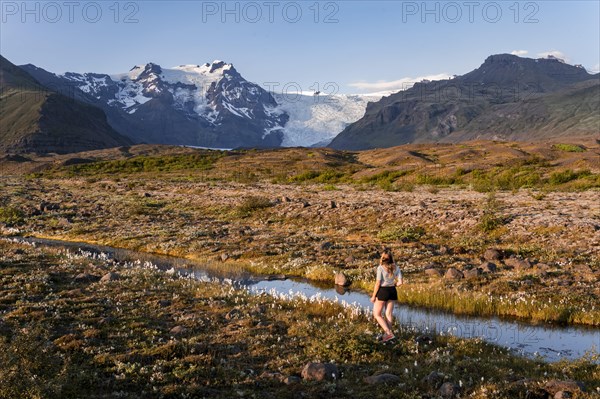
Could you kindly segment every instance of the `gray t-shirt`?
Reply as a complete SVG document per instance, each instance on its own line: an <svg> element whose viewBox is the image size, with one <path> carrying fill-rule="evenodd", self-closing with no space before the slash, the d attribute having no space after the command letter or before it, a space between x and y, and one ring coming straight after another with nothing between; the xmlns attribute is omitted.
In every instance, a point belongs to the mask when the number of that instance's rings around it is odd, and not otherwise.
<svg viewBox="0 0 600 399"><path fill-rule="evenodd" d="M398 279L402 278L402 274L400 268L396 265L394 265L394 272L389 274L383 265L379 265L377 269L377 273L376 280L381 282L380 286L385 287L395 286L395 279L398 278Z"/></svg>

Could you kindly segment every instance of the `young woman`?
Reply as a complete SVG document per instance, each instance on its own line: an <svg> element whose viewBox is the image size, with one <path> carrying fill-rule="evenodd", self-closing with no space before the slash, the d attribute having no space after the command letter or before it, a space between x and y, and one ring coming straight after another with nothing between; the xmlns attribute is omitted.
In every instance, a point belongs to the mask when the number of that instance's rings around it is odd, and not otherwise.
<svg viewBox="0 0 600 399"><path fill-rule="evenodd" d="M403 284L403 278L399 267L394 262L392 254L390 250L385 250L380 259L380 264L377 269L377 274L375 286L371 300L374 304L374 317L384 331L382 342L387 342L395 337L392 331L393 313L394 303L398 300L396 286ZM386 316L381 316L384 311Z"/></svg>

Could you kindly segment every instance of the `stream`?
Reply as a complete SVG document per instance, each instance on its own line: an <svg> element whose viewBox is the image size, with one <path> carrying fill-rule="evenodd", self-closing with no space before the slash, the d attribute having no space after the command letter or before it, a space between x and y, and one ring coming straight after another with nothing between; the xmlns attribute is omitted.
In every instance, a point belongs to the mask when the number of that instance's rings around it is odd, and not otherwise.
<svg viewBox="0 0 600 399"><path fill-rule="evenodd" d="M582 326L535 325L517 321L486 317L461 316L443 312L418 308L400 304L395 307L395 319L405 328L411 328L425 333L451 335L463 338L479 338L491 343L508 348L518 354L532 358L539 357L546 361L552 362L566 358L571 360L580 358L587 353L598 353L600 349L600 329ZM306 279L298 278L283 279L266 276L258 276L242 271L217 269L188 259L151 254L123 249L82 243L33 238L17 238L21 241L42 245L107 254L111 258L120 262L150 262L161 270L166 270L201 281L218 280L228 282L257 294L264 293L289 297L300 296L309 298L316 297L350 305L365 311L373 309L367 293L339 287L318 287ZM373 321L373 331L378 331L375 321Z"/></svg>

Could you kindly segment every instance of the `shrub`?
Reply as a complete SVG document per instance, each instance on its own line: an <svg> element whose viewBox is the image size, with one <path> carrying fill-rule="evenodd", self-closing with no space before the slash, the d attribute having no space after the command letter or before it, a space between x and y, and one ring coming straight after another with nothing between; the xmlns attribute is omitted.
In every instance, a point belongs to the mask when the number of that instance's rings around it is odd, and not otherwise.
<svg viewBox="0 0 600 399"><path fill-rule="evenodd" d="M488 233L493 231L506 223L506 219L500 214L500 205L498 200L497 200L494 192L490 192L485 202L483 210L483 214L479 222L478 227L481 231Z"/></svg>
<svg viewBox="0 0 600 399"><path fill-rule="evenodd" d="M553 185L558 185L566 183L575 180L579 179L579 178L591 175L590 170L574 171L570 169L566 170L552 173L549 179L549 183Z"/></svg>
<svg viewBox="0 0 600 399"><path fill-rule="evenodd" d="M74 165L66 167L68 174L74 176L78 176L83 175L87 176L124 173L125 174L145 172L163 172L187 170L206 170L212 168L215 161L224 156L224 153L217 151L208 151L200 153L177 155L151 156L142 155L127 159L95 162L94 163Z"/></svg>
<svg viewBox="0 0 600 399"><path fill-rule="evenodd" d="M582 146L573 144L572 144L556 144L551 147L554 149L565 152L583 152L587 150Z"/></svg>
<svg viewBox="0 0 600 399"><path fill-rule="evenodd" d="M384 229L378 233L377 237L382 241L387 242L399 241L406 242L413 242L418 240L425 235L425 229L419 226L393 226L388 228Z"/></svg>
<svg viewBox="0 0 600 399"><path fill-rule="evenodd" d="M304 182L327 183L336 183L341 181L345 176L344 172L333 169L327 169L322 171L310 170L297 175L291 177L288 181L299 183Z"/></svg>
<svg viewBox="0 0 600 399"><path fill-rule="evenodd" d="M462 179L450 176L449 177L445 176L435 176L427 174L418 174L416 177L416 184L426 184L434 186L439 185L446 186L454 184L460 184Z"/></svg>
<svg viewBox="0 0 600 399"><path fill-rule="evenodd" d="M250 196L245 199L237 208L238 213L242 216L247 216L258 210L264 209L273 206L270 200L264 197L258 196Z"/></svg>
<svg viewBox="0 0 600 399"><path fill-rule="evenodd" d="M21 224L24 220L24 214L20 209L12 207L0 207L0 222L2 222L9 226Z"/></svg>

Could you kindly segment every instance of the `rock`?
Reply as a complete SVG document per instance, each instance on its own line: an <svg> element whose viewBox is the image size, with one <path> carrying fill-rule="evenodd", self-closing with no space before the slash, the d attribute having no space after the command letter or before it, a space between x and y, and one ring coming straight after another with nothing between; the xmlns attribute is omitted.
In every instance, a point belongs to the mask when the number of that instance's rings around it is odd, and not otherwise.
<svg viewBox="0 0 600 399"><path fill-rule="evenodd" d="M328 206L330 209L334 209L337 208L337 205L335 201L332 200L328 202Z"/></svg>
<svg viewBox="0 0 600 399"><path fill-rule="evenodd" d="M319 250L328 250L332 248L333 246L333 244L331 242L327 241L322 243L321 243L319 248L321 249Z"/></svg>
<svg viewBox="0 0 600 399"><path fill-rule="evenodd" d="M344 259L344 263L346 264L350 264L354 262L355 260L355 258L351 255L349 256Z"/></svg>
<svg viewBox="0 0 600 399"><path fill-rule="evenodd" d="M152 197L152 195L150 193L146 192L144 194L143 192L143 197L148 198Z"/></svg>
<svg viewBox="0 0 600 399"><path fill-rule="evenodd" d="M544 390L550 394L551 396L555 396L560 391L572 393L577 392L585 392L586 390L585 386L582 382L571 380L562 380L564 381L556 380L550 380L544 384Z"/></svg>
<svg viewBox="0 0 600 399"><path fill-rule="evenodd" d="M115 320L116 319L110 316L108 316L100 319L98 323L100 324L98 325L107 325L113 323Z"/></svg>
<svg viewBox="0 0 600 399"><path fill-rule="evenodd" d="M99 280L102 282L109 282L119 280L120 277L119 274L112 272L110 272L106 274Z"/></svg>
<svg viewBox="0 0 600 399"><path fill-rule="evenodd" d="M286 275L282 274L277 274L279 275L269 275L264 278L268 281L280 280L282 281L287 279Z"/></svg>
<svg viewBox="0 0 600 399"><path fill-rule="evenodd" d="M482 274L482 270L478 268L472 268L474 269L466 270L463 274L465 279L471 280L472 279L476 279Z"/></svg>
<svg viewBox="0 0 600 399"><path fill-rule="evenodd" d="M450 280L458 280L463 278L464 277L463 273L455 268L449 268L446 273L445 272L444 278Z"/></svg>
<svg viewBox="0 0 600 399"><path fill-rule="evenodd" d="M442 272L439 270L432 267L430 268L426 268L424 271L425 274L429 276L436 277L440 277L442 276Z"/></svg>
<svg viewBox="0 0 600 399"><path fill-rule="evenodd" d="M43 212L47 211L58 210L60 209L60 205L58 204L53 204L48 202L42 201L39 206L39 211Z"/></svg>
<svg viewBox="0 0 600 399"><path fill-rule="evenodd" d="M315 363L309 362L304 367L301 374L303 379L307 381L311 381L336 380L339 376L338 368L335 364L329 363Z"/></svg>
<svg viewBox="0 0 600 399"><path fill-rule="evenodd" d="M419 344L420 345L428 345L433 343L434 341L434 337L429 335L423 334L425 335L420 335L415 338L415 342Z"/></svg>
<svg viewBox="0 0 600 399"><path fill-rule="evenodd" d="M186 331L187 333L187 328L179 325L174 327L170 330L170 334L175 335L180 335L185 333Z"/></svg>
<svg viewBox="0 0 600 399"><path fill-rule="evenodd" d="M554 395L554 399L569 399L573 397L573 394L569 391L559 391Z"/></svg>
<svg viewBox="0 0 600 399"><path fill-rule="evenodd" d="M98 276L87 273L81 273L77 275L76 275L74 279L75 283L91 282L95 282L99 280Z"/></svg>
<svg viewBox="0 0 600 399"><path fill-rule="evenodd" d="M460 392L461 390L459 386L455 384L450 382L447 382L442 384L439 390L440 395L444 398L453 398L457 396Z"/></svg>
<svg viewBox="0 0 600 399"><path fill-rule="evenodd" d="M438 254L441 255L446 255L450 253L451 252L449 248L445 246L440 246L438 250Z"/></svg>
<svg viewBox="0 0 600 399"><path fill-rule="evenodd" d="M171 305L171 301L169 300L160 300L157 302L160 307L167 307Z"/></svg>
<svg viewBox="0 0 600 399"><path fill-rule="evenodd" d="M283 203L287 203L291 202L291 199L290 198L286 196L282 196L281 198L280 196L280 201Z"/></svg>
<svg viewBox="0 0 600 399"><path fill-rule="evenodd" d="M259 377L261 379L282 379L282 377L281 373L277 372L264 371Z"/></svg>
<svg viewBox="0 0 600 399"><path fill-rule="evenodd" d="M289 376L282 378L280 381L287 385L297 384L301 382L302 381L300 377L294 376Z"/></svg>
<svg viewBox="0 0 600 399"><path fill-rule="evenodd" d="M548 264L544 263L537 263L536 265L536 269L546 272L547 271L551 268L550 267Z"/></svg>
<svg viewBox="0 0 600 399"><path fill-rule="evenodd" d="M364 378L363 381L368 384L372 385L385 384L395 384L400 383L401 379L397 376L393 374L385 373L383 374L375 375L367 377Z"/></svg>
<svg viewBox="0 0 600 399"><path fill-rule="evenodd" d="M220 256L221 261L225 262L225 261L229 259L229 255L225 253L222 253Z"/></svg>
<svg viewBox="0 0 600 399"><path fill-rule="evenodd" d="M483 255L484 259L489 262L493 261L497 261L501 260L502 256L499 250L490 248L485 251Z"/></svg>
<svg viewBox="0 0 600 399"><path fill-rule="evenodd" d="M497 271L497 267L494 263L487 261L485 262L483 262L479 267L483 273L494 273Z"/></svg>
<svg viewBox="0 0 600 399"><path fill-rule="evenodd" d="M234 308L225 315L225 317L227 320L231 320L238 319L242 317L242 314L240 310L236 308Z"/></svg>
<svg viewBox="0 0 600 399"><path fill-rule="evenodd" d="M432 371L431 373L422 379L422 383L429 385L430 387L434 389L438 389L441 385L445 379L445 375L436 371Z"/></svg>
<svg viewBox="0 0 600 399"><path fill-rule="evenodd" d="M348 279L344 273L340 272L339 272L335 274L335 285L341 286L345 286L343 287L350 285L350 283Z"/></svg>
<svg viewBox="0 0 600 399"><path fill-rule="evenodd" d="M533 266L531 264L528 260L524 260L513 256L505 260L505 264L518 270L524 270L529 269Z"/></svg>
<svg viewBox="0 0 600 399"><path fill-rule="evenodd" d="M310 203L306 202L307 201L302 201L302 207L305 208L310 206Z"/></svg>
<svg viewBox="0 0 600 399"><path fill-rule="evenodd" d="M337 294L341 295L345 295L349 290L347 287L339 285L335 285L335 290Z"/></svg>
<svg viewBox="0 0 600 399"><path fill-rule="evenodd" d="M256 316L256 315L260 315L265 313L266 311L266 306L264 305L256 305L251 309L251 313Z"/></svg>

